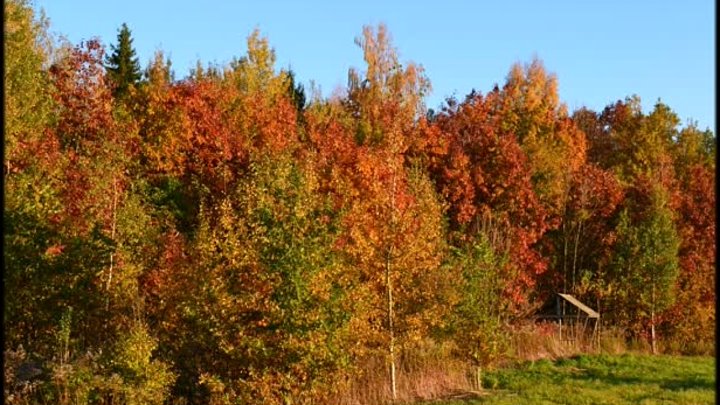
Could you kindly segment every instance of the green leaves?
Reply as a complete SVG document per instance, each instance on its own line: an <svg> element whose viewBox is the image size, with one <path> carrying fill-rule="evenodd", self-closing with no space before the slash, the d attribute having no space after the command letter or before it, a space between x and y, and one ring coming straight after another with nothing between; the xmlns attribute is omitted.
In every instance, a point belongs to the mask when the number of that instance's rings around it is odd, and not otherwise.
<svg viewBox="0 0 720 405"><path fill-rule="evenodd" d="M674 295L675 282L678 276L678 251L680 242L673 221L672 212L667 208L666 196L660 188L650 189L650 206L646 207L640 212L626 209L621 215L617 229L618 238L612 267L618 287L612 315L625 322L628 329L638 331L641 323L649 318L651 312L659 312L667 308L672 302Z"/></svg>
<svg viewBox="0 0 720 405"><path fill-rule="evenodd" d="M504 270L507 259L502 253L496 253L485 235L481 235L476 239L457 249L447 265L461 274L460 285L458 293L459 300L452 312L452 320L448 325L452 337L468 359L476 366L489 367L504 356L509 342L504 326L509 314L503 286L511 277Z"/></svg>

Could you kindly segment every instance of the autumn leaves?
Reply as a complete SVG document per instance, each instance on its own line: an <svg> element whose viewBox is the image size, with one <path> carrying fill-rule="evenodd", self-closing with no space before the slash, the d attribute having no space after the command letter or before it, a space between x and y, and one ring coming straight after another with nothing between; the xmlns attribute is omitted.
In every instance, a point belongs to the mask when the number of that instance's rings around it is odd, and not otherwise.
<svg viewBox="0 0 720 405"><path fill-rule="evenodd" d="M420 65L400 63L386 27L365 28L357 41L367 66L350 72L346 97L307 100L292 73L274 68L274 50L257 31L248 36L247 55L222 68L200 66L188 77L176 81L164 56L158 53L141 78L122 83L103 66L103 48L95 40L50 54L28 38L43 35L24 2L6 2L6 22L14 29L6 44L6 261L8 289L18 292L6 299L6 338L11 348L21 345L49 370L37 398L94 398L99 403L113 396L150 404L181 397L192 403L252 401L309 403L329 400L364 371L357 367L370 357L387 359L388 375L403 352L429 341L456 347L455 355L476 366L491 364L506 354L510 324L530 313L546 296L562 289L599 304L606 319L640 334L651 321L664 337L692 338L675 321L696 329L699 336L712 336L714 291L707 287L714 267L713 179L714 135L689 127L678 130L675 115L662 103L646 116L632 99L609 106L602 114L583 109L570 116L558 99L556 79L537 61L512 67L505 84L485 94L473 92L462 100L448 100L441 111L428 115L422 100L431 86ZM63 364L56 363L61 331ZM642 298L631 307L628 297Z"/></svg>

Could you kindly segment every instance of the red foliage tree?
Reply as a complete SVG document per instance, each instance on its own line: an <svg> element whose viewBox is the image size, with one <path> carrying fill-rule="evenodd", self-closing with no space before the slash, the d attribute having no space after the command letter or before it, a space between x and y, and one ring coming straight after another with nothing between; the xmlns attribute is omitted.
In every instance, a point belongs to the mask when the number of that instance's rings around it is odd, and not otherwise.
<svg viewBox="0 0 720 405"><path fill-rule="evenodd" d="M511 264L518 271L515 283L508 287L507 293L514 304L527 304L538 276L547 269L547 262L534 247L547 228L546 213L532 188L527 158L514 135L501 129L500 116L494 113L499 93L495 91L485 96L471 94L466 101L439 114L435 120L447 141L449 151L442 165L434 169L434 176L442 194L450 204L449 214L456 230L464 230L469 236L486 230L490 222L503 233L506 243L494 246L500 253L509 255Z"/></svg>

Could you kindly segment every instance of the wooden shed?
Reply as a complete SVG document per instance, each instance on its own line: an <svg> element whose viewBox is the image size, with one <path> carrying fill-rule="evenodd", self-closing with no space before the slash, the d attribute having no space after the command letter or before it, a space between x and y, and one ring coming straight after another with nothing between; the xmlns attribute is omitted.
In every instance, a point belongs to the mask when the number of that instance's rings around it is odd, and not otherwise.
<svg viewBox="0 0 720 405"><path fill-rule="evenodd" d="M570 294L557 293L556 306L559 325L560 340L574 341L579 337L578 334L585 334L589 325L592 324L592 328L591 341L594 346L598 342L599 336L598 325L599 327L600 314L586 305ZM564 338L563 333L563 322L567 328Z"/></svg>
<svg viewBox="0 0 720 405"><path fill-rule="evenodd" d="M577 340L581 335L585 335L588 331L588 327L592 328L590 340L594 346L599 342L599 330L600 314L570 294L562 293L556 293L554 306L550 302L545 306L546 310L544 314L535 317L541 319L552 319L558 322L558 331L560 340L569 342Z"/></svg>

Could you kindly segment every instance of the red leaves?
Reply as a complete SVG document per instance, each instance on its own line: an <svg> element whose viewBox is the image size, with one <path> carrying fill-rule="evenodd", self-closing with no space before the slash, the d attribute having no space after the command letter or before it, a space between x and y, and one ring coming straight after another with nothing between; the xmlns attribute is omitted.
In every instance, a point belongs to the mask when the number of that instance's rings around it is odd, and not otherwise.
<svg viewBox="0 0 720 405"><path fill-rule="evenodd" d="M57 132L64 146L73 148L78 151L89 147L107 137L113 137L113 121L111 113L112 103L111 93L105 82L105 73L102 64L103 50L98 40L91 40L73 49L70 55L51 67L50 72L56 88L54 95L60 108Z"/></svg>
<svg viewBox="0 0 720 405"><path fill-rule="evenodd" d="M691 330L701 329L703 333L713 332L712 325L707 325L707 319L695 319L703 313L713 313L716 297L714 285L716 258L716 199L714 186L715 178L711 167L701 164L695 164L687 169L687 175L681 184L682 196L677 218L679 234L681 238L680 253L680 264L681 270L678 280L678 299L676 305L669 312L669 324L680 324Z"/></svg>
<svg viewBox="0 0 720 405"><path fill-rule="evenodd" d="M546 260L532 249L547 228L545 211L539 202L532 187L527 159L513 133L504 132L494 108L497 94L492 93L486 97L474 93L454 109L438 114L435 130L425 132L440 134L426 144L435 151L428 154L433 157L430 166L439 189L450 205L449 214L456 228L469 227L468 231L472 233L491 231L480 223L491 217L495 229L501 230L508 242L494 246L500 253L507 252L513 265L519 269L515 285L509 287L507 292L512 301L518 303L524 302L536 276L546 271ZM438 145L448 145L446 154L440 155L444 149Z"/></svg>
<svg viewBox="0 0 720 405"><path fill-rule="evenodd" d="M246 171L250 162L266 155L273 156L295 147L297 142L296 110L286 97L275 97L261 92L245 93L238 90L232 82L205 78L185 81L175 84L155 97L147 97L151 104L146 109L142 132L151 145L145 153L158 171L177 176L190 176L198 179L214 193L226 193Z"/></svg>
<svg viewBox="0 0 720 405"><path fill-rule="evenodd" d="M196 176L213 191L227 191L233 182L235 174L243 171L247 165L248 149L243 134L237 134L231 129L225 105L227 95L218 83L210 81L201 82L183 82L173 89L173 101L179 112L182 125L182 135L178 141L180 154L183 155L181 172Z"/></svg>
<svg viewBox="0 0 720 405"><path fill-rule="evenodd" d="M65 246L61 244L54 244L47 248L44 254L51 257L57 256L63 253Z"/></svg>
<svg viewBox="0 0 720 405"><path fill-rule="evenodd" d="M585 165L574 175L570 185L570 196L567 209L583 216L585 220L593 217L605 219L612 214L623 199L623 193L620 185L612 173L602 169L593 164L589 163Z"/></svg>

